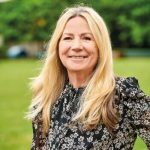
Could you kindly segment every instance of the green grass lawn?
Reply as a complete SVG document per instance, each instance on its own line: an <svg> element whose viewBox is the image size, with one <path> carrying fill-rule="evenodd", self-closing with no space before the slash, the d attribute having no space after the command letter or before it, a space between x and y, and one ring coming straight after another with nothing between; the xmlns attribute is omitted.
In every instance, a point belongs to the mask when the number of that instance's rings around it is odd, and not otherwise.
<svg viewBox="0 0 150 150"><path fill-rule="evenodd" d="M24 120L25 113L30 102L31 97L31 93L29 89L29 84L30 80L29 78L34 76L38 73L38 69L40 66L39 60L25 59L20 59L18 60L0 60L0 115L1 113L0 122L0 150L25 150L30 149L31 140L32 136L32 130L30 121ZM119 59L115 60L115 64L114 66L116 74L123 76L136 76L139 80L140 86L145 92L145 93L150 95L149 87L150 81L150 58L131 58L129 59ZM134 147L134 150L146 150L146 146L139 137Z"/></svg>

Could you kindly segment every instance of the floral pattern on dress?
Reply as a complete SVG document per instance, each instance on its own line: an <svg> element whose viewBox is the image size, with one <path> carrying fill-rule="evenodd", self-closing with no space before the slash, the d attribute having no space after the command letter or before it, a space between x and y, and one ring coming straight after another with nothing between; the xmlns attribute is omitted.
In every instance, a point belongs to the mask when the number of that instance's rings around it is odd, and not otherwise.
<svg viewBox="0 0 150 150"><path fill-rule="evenodd" d="M114 100L115 106L118 111L120 115L119 120L114 130L113 136L107 129L104 124L99 124L96 128L89 131L85 130L82 130L82 124L78 123L77 125L71 125L71 119L76 113L78 109L80 104L79 100L85 88L75 88L69 83L66 84L60 96L53 106L52 111L51 121L51 125L49 129L48 135L44 135L42 132L42 123L41 114L40 112L33 122L33 138L32 143L31 150L132 150L135 141L137 137L137 135L141 137L144 141L148 148L150 149L150 97L145 95L139 87L137 79L133 77L124 78L122 77L116 77L116 85L115 89Z"/></svg>

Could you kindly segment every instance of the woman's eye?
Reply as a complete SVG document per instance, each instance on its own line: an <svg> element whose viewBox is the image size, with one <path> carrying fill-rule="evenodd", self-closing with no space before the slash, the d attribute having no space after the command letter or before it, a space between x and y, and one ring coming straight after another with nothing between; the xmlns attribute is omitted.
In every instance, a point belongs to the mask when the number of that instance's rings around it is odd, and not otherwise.
<svg viewBox="0 0 150 150"><path fill-rule="evenodd" d="M69 37L64 37L63 40L71 40L73 38Z"/></svg>
<svg viewBox="0 0 150 150"><path fill-rule="evenodd" d="M89 37L83 37L84 40L90 41L92 39Z"/></svg>

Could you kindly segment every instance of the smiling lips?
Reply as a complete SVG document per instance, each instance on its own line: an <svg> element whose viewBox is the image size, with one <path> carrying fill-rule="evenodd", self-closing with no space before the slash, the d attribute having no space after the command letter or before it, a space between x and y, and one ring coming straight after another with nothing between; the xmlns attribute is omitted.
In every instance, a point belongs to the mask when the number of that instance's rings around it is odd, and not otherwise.
<svg viewBox="0 0 150 150"><path fill-rule="evenodd" d="M70 58L79 59L83 59L89 57L87 56L77 56L71 55L73 56L67 56Z"/></svg>

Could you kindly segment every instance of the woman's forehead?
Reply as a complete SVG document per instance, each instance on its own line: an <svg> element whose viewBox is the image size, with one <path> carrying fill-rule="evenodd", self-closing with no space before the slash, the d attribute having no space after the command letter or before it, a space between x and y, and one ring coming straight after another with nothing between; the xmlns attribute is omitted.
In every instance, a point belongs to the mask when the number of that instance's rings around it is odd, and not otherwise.
<svg viewBox="0 0 150 150"><path fill-rule="evenodd" d="M92 34L89 26L85 18L78 16L73 18L72 18L68 20L64 28L64 29L63 33L70 34L68 33L75 32L80 32Z"/></svg>

